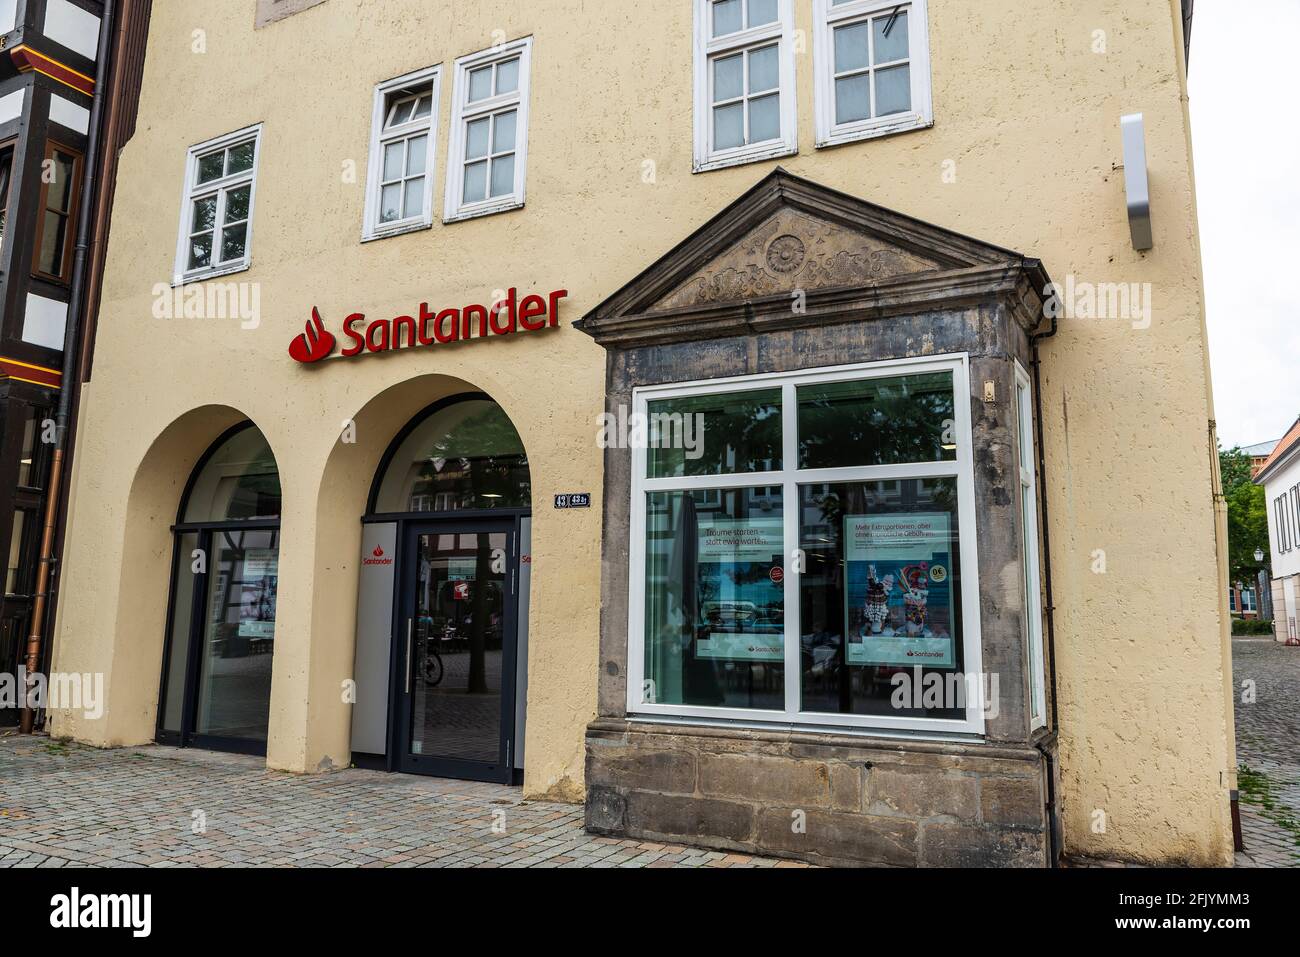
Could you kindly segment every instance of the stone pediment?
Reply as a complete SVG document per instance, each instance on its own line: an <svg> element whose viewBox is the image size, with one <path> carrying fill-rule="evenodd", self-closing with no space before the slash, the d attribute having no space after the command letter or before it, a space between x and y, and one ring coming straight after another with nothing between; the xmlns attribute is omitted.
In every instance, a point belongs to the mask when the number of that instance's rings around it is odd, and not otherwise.
<svg viewBox="0 0 1300 957"><path fill-rule="evenodd" d="M1031 312L1036 308L1032 300L1047 284L1038 261L869 203L777 169L576 324L604 344L708 338L777 325L807 325L938 307L944 303L969 303L1006 294L1020 295ZM790 309L795 297L802 301L802 310Z"/></svg>

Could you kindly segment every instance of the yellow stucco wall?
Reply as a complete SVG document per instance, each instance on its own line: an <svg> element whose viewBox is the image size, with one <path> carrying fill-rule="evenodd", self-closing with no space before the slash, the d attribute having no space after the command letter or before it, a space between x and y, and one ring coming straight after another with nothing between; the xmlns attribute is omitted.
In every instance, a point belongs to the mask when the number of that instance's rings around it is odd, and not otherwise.
<svg viewBox="0 0 1300 957"><path fill-rule="evenodd" d="M569 289L565 327L766 174L775 162L692 174L692 12L690 2L331 0L255 33L252 2L171 0L154 5L138 130L122 157L94 371L81 422L55 668L106 672L110 710L97 723L58 713L53 729L99 744L137 743L152 739L171 547L168 528L193 461L226 424L247 415L264 431L277 457L286 496L268 763L301 772L347 762L349 724L337 688L351 670L360 512L379 454L410 414L463 381L495 396L528 444L536 497L526 793L581 799L583 726L596 713L600 509L558 514L548 504L553 492L600 489L602 458L594 440L603 391L604 353L576 330L299 368L284 350L317 304L333 326L352 310L387 319L419 305L485 301L496 288ZM812 41L796 59L800 154L779 161L794 173L935 223L1042 259L1055 280L1151 282L1155 309L1150 329L1115 320L1067 320L1044 348L1043 393L1055 601L1064 820L1069 853L1220 864L1232 857L1225 781L1234 759L1211 484L1210 395L1177 0L930 1L934 128L822 151L814 150ZM153 286L171 278L187 146L262 121L252 269L230 279L261 284L261 326L242 331L233 320L153 319ZM450 225L440 223L454 59L502 40L534 35L526 210ZM373 85L435 63L444 63L433 229L360 244ZM1134 252L1126 223L1119 115L1146 114L1156 247ZM811 38L811 2L797 0L796 26ZM357 419L357 445L338 444L340 424Z"/></svg>

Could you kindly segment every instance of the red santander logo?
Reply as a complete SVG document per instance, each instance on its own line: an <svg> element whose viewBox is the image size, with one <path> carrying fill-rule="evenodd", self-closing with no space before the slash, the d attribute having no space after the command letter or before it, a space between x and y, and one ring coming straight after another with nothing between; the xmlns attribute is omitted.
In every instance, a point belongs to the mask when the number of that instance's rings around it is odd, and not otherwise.
<svg viewBox="0 0 1300 957"><path fill-rule="evenodd" d="M293 339L289 347L289 354L294 360L305 364L320 361L333 353L337 344L335 336L326 329L317 309L314 306L312 312L313 320L306 325L304 334Z"/></svg>
<svg viewBox="0 0 1300 957"><path fill-rule="evenodd" d="M334 354L340 338L347 339L340 355L347 358L364 354L440 345L540 331L558 327L559 302L569 296L567 290L556 290L544 295L522 295L513 287L490 306L472 304L459 308L432 309L428 303L421 303L413 315L367 321L365 314L353 313L342 322L341 338L327 330L316 306L312 310L312 321L306 325L305 333L294 338L289 347L289 356L299 363L310 364L318 362Z"/></svg>
<svg viewBox="0 0 1300 957"><path fill-rule="evenodd" d="M382 546L377 545L374 549L370 556L363 558L363 565L368 566L387 566L393 564L393 559L386 556Z"/></svg>

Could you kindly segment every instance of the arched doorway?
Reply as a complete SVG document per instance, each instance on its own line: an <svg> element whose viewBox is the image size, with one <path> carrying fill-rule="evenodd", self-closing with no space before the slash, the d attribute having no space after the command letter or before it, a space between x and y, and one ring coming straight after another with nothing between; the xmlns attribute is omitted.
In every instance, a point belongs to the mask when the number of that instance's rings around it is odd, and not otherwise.
<svg viewBox="0 0 1300 957"><path fill-rule="evenodd" d="M263 435L251 422L243 422L223 434L200 459L183 494L174 533L174 551L163 669L159 698L157 740L162 743L259 754L266 750L275 625L280 533L281 493L277 463Z"/></svg>
<svg viewBox="0 0 1300 957"><path fill-rule="evenodd" d="M364 617L368 590L391 588L393 618L386 749L391 770L510 783L520 777L527 605L526 561L531 515L531 479L524 445L506 413L485 394L471 393L446 398L423 411L398 435L383 458L370 494L360 607ZM358 628L358 657L365 653L364 633Z"/></svg>

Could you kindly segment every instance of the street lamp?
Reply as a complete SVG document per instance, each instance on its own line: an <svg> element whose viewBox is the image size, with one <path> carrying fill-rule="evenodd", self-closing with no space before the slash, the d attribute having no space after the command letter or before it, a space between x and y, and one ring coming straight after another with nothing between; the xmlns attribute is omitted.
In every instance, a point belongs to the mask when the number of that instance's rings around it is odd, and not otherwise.
<svg viewBox="0 0 1300 957"><path fill-rule="evenodd" d="M1254 552L1254 558L1257 563L1262 563L1264 558L1264 551L1258 546Z"/></svg>

